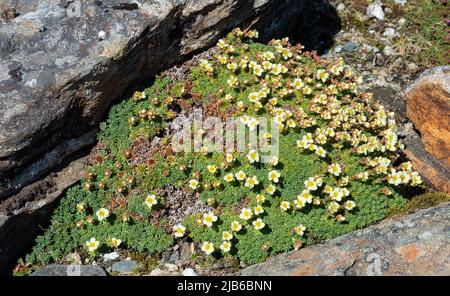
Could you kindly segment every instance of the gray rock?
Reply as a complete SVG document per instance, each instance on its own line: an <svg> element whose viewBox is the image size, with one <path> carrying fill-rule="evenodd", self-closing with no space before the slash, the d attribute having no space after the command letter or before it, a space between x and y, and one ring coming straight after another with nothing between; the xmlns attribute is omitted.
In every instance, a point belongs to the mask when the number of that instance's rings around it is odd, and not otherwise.
<svg viewBox="0 0 450 296"><path fill-rule="evenodd" d="M182 264L186 264L190 262L194 253L194 249L193 244L192 244L185 242L181 245L180 254L180 260Z"/></svg>
<svg viewBox="0 0 450 296"><path fill-rule="evenodd" d="M182 275L185 276L197 276L197 273L191 268L185 268L187 269L183 270Z"/></svg>
<svg viewBox="0 0 450 296"><path fill-rule="evenodd" d="M342 11L346 9L346 7L344 3L339 3L336 8L337 11Z"/></svg>
<svg viewBox="0 0 450 296"><path fill-rule="evenodd" d="M366 10L366 13L367 17L371 18L373 17L378 19L379 20L384 20L384 16L385 16L382 6L382 4L380 0L376 0L368 6Z"/></svg>
<svg viewBox="0 0 450 296"><path fill-rule="evenodd" d="M96 265L61 265L53 264L44 267L34 272L29 276L107 276L106 272L100 267Z"/></svg>
<svg viewBox="0 0 450 296"><path fill-rule="evenodd" d="M169 258L168 262L173 263L174 263L180 260L180 255L178 251L174 251Z"/></svg>
<svg viewBox="0 0 450 296"><path fill-rule="evenodd" d="M115 263L111 266L111 270L112 272L116 272L124 274L129 274L133 272L137 266L138 264L136 261L132 260L125 260Z"/></svg>
<svg viewBox="0 0 450 296"><path fill-rule="evenodd" d="M429 209L421 210L413 214L388 219L365 229L359 230L322 243L273 257L264 263L248 267L238 274L255 276L262 275L450 275L450 237L447 230L450 225L450 202Z"/></svg>
<svg viewBox="0 0 450 296"><path fill-rule="evenodd" d="M344 45L343 49L344 51L352 53L357 51L359 47L360 46L356 43L352 41L349 41Z"/></svg>
<svg viewBox="0 0 450 296"><path fill-rule="evenodd" d="M103 260L105 261L109 261L114 260L118 258L119 258L120 255L117 252L113 251L115 252L108 253L103 255Z"/></svg>
<svg viewBox="0 0 450 296"><path fill-rule="evenodd" d="M157 268L153 270L152 270L149 275L150 276L168 276L172 274L168 271L160 269L161 268Z"/></svg>

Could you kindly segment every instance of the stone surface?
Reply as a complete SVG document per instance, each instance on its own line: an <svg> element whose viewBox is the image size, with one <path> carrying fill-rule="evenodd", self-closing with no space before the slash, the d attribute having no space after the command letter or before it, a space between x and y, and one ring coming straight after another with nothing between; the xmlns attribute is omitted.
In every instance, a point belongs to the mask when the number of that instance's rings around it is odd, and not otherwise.
<svg viewBox="0 0 450 296"><path fill-rule="evenodd" d="M96 265L61 265L53 264L44 267L34 272L29 276L107 276L106 272L100 267Z"/></svg>
<svg viewBox="0 0 450 296"><path fill-rule="evenodd" d="M81 177L82 165L69 165L68 157L76 159L78 151L95 143L98 124L111 102L121 98L127 88L139 82L148 82L158 73L204 49L208 48L237 25L244 29L251 27L259 29L261 41L282 37L298 29L309 18L305 17L308 0L206 0L192 1L188 0L134 1L129 0L89 1L36 0L28 1L4 0L0 2L0 274L32 243L37 234L48 222L48 216L61 193Z"/></svg>
<svg viewBox="0 0 450 296"><path fill-rule="evenodd" d="M0 29L0 166L0 199L12 194L22 187L38 178L55 165L52 153L62 145L81 146L91 144L83 135L95 127L112 101L121 97L128 86L139 81L148 81L162 70L210 46L236 26L246 28L251 25L260 30L262 41L283 34L298 21L296 17L308 1L278 0L239 1L230 0L172 1L133 1L113 0L105 2L99 1L19 1L7 0L2 2L2 12L13 8L19 16L2 22ZM73 151L65 149L57 151L57 159L62 159Z"/></svg>
<svg viewBox="0 0 450 296"><path fill-rule="evenodd" d="M355 231L334 239L302 249L273 257L264 263L248 267L238 274L243 275L379 275L450 275L450 202L435 207L419 211L410 215L392 218L362 230Z"/></svg>
<svg viewBox="0 0 450 296"><path fill-rule="evenodd" d="M48 218L52 211L60 195L64 192L66 188L72 185L82 177L84 167L87 160L83 157L75 160L56 170L45 178L38 182L27 186L18 193L0 204L0 275L8 269L10 264L13 264L16 258L21 255L25 248L31 247L35 238L49 222Z"/></svg>
<svg viewBox="0 0 450 296"><path fill-rule="evenodd" d="M124 274L131 274L137 266L139 264L134 260L125 260L118 262L114 263L111 267L111 271L114 272L116 272Z"/></svg>
<svg viewBox="0 0 450 296"><path fill-rule="evenodd" d="M183 270L182 275L185 276L197 276L197 273L191 268L185 268L187 269Z"/></svg>
<svg viewBox="0 0 450 296"><path fill-rule="evenodd" d="M444 67L438 67L421 75L414 84L410 86L406 92L407 100L407 116L413 122L416 129L420 131L421 137L427 151L450 169L450 66Z"/></svg>

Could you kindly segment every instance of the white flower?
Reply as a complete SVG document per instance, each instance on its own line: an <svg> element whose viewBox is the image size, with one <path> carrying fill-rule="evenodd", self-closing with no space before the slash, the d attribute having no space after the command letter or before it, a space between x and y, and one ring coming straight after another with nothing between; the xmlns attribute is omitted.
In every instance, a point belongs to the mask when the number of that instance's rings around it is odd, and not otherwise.
<svg viewBox="0 0 450 296"><path fill-rule="evenodd" d="M234 221L232 222L230 227L233 232L238 232L242 229L242 225L237 221Z"/></svg>
<svg viewBox="0 0 450 296"><path fill-rule="evenodd" d="M256 176L252 176L254 177L249 177L246 179L245 186L248 187L252 188L256 185L260 183L259 182Z"/></svg>
<svg viewBox="0 0 450 296"><path fill-rule="evenodd" d="M225 241L220 245L220 249L224 252L226 253L230 251L232 245L231 244L229 241Z"/></svg>
<svg viewBox="0 0 450 296"><path fill-rule="evenodd" d="M229 173L224 176L224 180L227 182L232 182L234 179L234 177L232 173Z"/></svg>
<svg viewBox="0 0 450 296"><path fill-rule="evenodd" d="M333 201L329 203L328 207L327 207L329 211L333 214L337 212L339 210L340 206L337 202Z"/></svg>
<svg viewBox="0 0 450 296"><path fill-rule="evenodd" d="M225 241L229 241L233 239L233 235L232 233L228 231L224 231L222 234L222 239Z"/></svg>
<svg viewBox="0 0 450 296"><path fill-rule="evenodd" d="M303 80L299 78L295 78L293 84L295 89L296 88L298 90L302 88L304 85L303 81L301 81Z"/></svg>
<svg viewBox="0 0 450 296"><path fill-rule="evenodd" d="M281 175L278 171L274 170L273 170L268 173L268 177L269 181L274 181L272 182L277 183L279 182L279 178Z"/></svg>
<svg viewBox="0 0 450 296"><path fill-rule="evenodd" d="M213 212L211 212L203 214L203 224L209 227L211 227L212 226L214 222L216 222L218 218L217 217Z"/></svg>
<svg viewBox="0 0 450 296"><path fill-rule="evenodd" d="M253 214L251 210L252 209L244 208L241 211L241 213L239 217L240 217L240 219L244 220L248 220L252 218Z"/></svg>
<svg viewBox="0 0 450 296"><path fill-rule="evenodd" d="M215 165L208 165L207 168L209 172L213 174L217 172L217 169Z"/></svg>
<svg viewBox="0 0 450 296"><path fill-rule="evenodd" d="M276 189L276 187L272 184L271 184L266 188L266 192L270 195L273 195L275 193Z"/></svg>
<svg viewBox="0 0 450 296"><path fill-rule="evenodd" d="M260 230L264 228L265 227L265 223L259 218L257 219L256 220L252 222L252 224L256 230Z"/></svg>
<svg viewBox="0 0 450 296"><path fill-rule="evenodd" d="M251 150L250 150L247 156L248 159L250 163L259 162L259 155L257 151L253 149Z"/></svg>
<svg viewBox="0 0 450 296"><path fill-rule="evenodd" d="M290 202L286 201L282 201L280 205L280 208L284 211L286 211L290 209L291 207L291 206Z"/></svg>
<svg viewBox="0 0 450 296"><path fill-rule="evenodd" d="M341 201L341 200L344 195L341 189L339 188L335 188L330 192L329 196L330 194L331 199L337 201Z"/></svg>
<svg viewBox="0 0 450 296"><path fill-rule="evenodd" d="M258 206L254 207L254 211L255 215L258 215L264 213L264 210L262 206L260 205L256 205Z"/></svg>
<svg viewBox="0 0 450 296"><path fill-rule="evenodd" d="M189 181L189 187L194 190L196 190L198 188L199 182L195 179L193 179Z"/></svg>
<svg viewBox="0 0 450 296"><path fill-rule="evenodd" d="M208 255L209 255L214 252L214 247L213 243L206 241L202 244L201 249L204 252Z"/></svg>
<svg viewBox="0 0 450 296"><path fill-rule="evenodd" d="M303 236L304 234L304 230L305 232L306 228L304 225L301 224L299 225L298 226L294 228L295 231L298 235Z"/></svg>
<svg viewBox="0 0 450 296"><path fill-rule="evenodd" d="M146 206L150 209L155 205L157 204L157 200L155 195L153 194L148 194L146 198L144 203L145 203Z"/></svg>
<svg viewBox="0 0 450 296"><path fill-rule="evenodd" d="M305 186L308 191L312 191L317 190L318 186L316 183L316 181L314 177L310 177L309 179L304 182Z"/></svg>
<svg viewBox="0 0 450 296"><path fill-rule="evenodd" d="M310 203L312 202L312 196L308 190L303 190L301 194L297 196L299 197L297 198L300 198L304 200L305 202Z"/></svg>
<svg viewBox="0 0 450 296"><path fill-rule="evenodd" d="M111 241L111 246L117 248L119 247L122 242L123 241L114 237L112 239L111 237L110 243Z"/></svg>
<svg viewBox="0 0 450 296"><path fill-rule="evenodd" d="M89 252L93 252L98 249L98 248L100 244L100 242L93 237L90 240L86 241L86 245L89 251Z"/></svg>
<svg viewBox="0 0 450 296"><path fill-rule="evenodd" d="M327 153L326 150L319 146L315 151L315 154L323 158L324 157L325 157Z"/></svg>
<svg viewBox="0 0 450 296"><path fill-rule="evenodd" d="M340 175L342 171L341 167L338 163L334 163L329 166L328 172L331 174L336 175L334 176L338 176Z"/></svg>
<svg viewBox="0 0 450 296"><path fill-rule="evenodd" d="M236 179L240 181L241 181L245 180L246 176L246 175L241 169L239 172L235 174Z"/></svg>
<svg viewBox="0 0 450 296"><path fill-rule="evenodd" d="M345 206L343 207L347 210L352 210L356 205L357 204L353 201L349 200L350 201L346 201L343 206Z"/></svg>
<svg viewBox="0 0 450 296"><path fill-rule="evenodd" d="M178 224L173 226L174 236L178 238L183 237L185 235L185 231L186 229L182 224Z"/></svg>
<svg viewBox="0 0 450 296"><path fill-rule="evenodd" d="M99 221L101 221L109 217L109 210L105 208L100 208L96 213L96 215Z"/></svg>

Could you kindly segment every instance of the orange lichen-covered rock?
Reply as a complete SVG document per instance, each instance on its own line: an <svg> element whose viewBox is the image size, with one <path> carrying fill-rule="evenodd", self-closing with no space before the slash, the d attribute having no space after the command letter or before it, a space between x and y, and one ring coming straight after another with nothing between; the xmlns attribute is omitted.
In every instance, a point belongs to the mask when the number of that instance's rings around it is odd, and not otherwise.
<svg viewBox="0 0 450 296"><path fill-rule="evenodd" d="M438 67L430 71L423 74L406 92L407 100L407 117L413 122L416 129L420 131L421 136L426 151L432 155L440 162L448 168L450 168L450 66Z"/></svg>

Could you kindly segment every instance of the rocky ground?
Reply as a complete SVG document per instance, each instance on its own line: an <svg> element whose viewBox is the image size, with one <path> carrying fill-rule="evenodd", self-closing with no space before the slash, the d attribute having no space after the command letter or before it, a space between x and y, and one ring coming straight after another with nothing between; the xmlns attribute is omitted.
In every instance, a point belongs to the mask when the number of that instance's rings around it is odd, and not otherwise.
<svg viewBox="0 0 450 296"><path fill-rule="evenodd" d="M405 89L424 71L429 69L437 64L436 60L417 59L417 52L422 49L414 41L414 36L405 13L419 1L398 0L386 1L383 6L368 8L368 1L362 0L331 1L340 18L342 30L334 36L335 42L332 48L325 52L325 56L340 56L357 72L363 76L364 82L361 88L374 93L375 98L397 114L404 137L411 138L418 137L406 115L406 102ZM103 259L96 263L98 267L87 267L81 270L81 274L93 274L104 275L105 271L113 275L219 275L233 273L246 267L243 263L233 260L212 261L199 253L197 248L193 243L186 242L175 245L172 249L157 257L128 252L104 254ZM384 222L379 226L375 226L361 232L356 232L329 242L338 249L342 242L349 238L363 240L360 236L365 233L382 237L400 233L408 244L396 246L399 252L396 256L403 256L403 260L418 265L421 261L414 261L429 245L418 248L416 245L433 236L436 240L445 235L434 247L438 248L444 241L444 249L448 241L448 222L449 208L448 204L432 210L424 211L412 216ZM324 266L313 262L304 263L304 257L297 255L282 255L264 265L244 269L241 274L254 275L263 273L275 266L283 266L283 270L273 269L285 273L297 274L302 266L307 270L314 264L314 270ZM359 270L366 270L367 260L362 257L361 261L344 256L342 260L349 259L342 264L329 263L335 267L327 269L323 274L359 274ZM38 271L35 275L57 274L72 272L64 266L52 265ZM61 264L83 264L80 256L75 253L67 257ZM184 75L186 64L170 69L171 75ZM302 254L312 254L327 246L326 244L306 248ZM390 274L398 274L405 265L392 265L394 269L388 269ZM436 262L436 269L442 264L447 264L440 272L449 273L447 261ZM433 222L440 223L436 228L436 236L429 226ZM27 268L19 264L15 270L18 275ZM298 266L290 268L286 261L300 262ZM173 208L173 215L177 216L182 209ZM176 193L173 197L176 205L178 198ZM320 257L325 263L329 259ZM413 229L408 225L415 223ZM341 253L335 252L336 258Z"/></svg>

